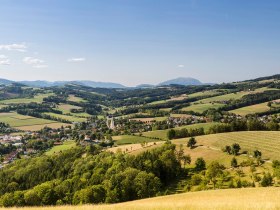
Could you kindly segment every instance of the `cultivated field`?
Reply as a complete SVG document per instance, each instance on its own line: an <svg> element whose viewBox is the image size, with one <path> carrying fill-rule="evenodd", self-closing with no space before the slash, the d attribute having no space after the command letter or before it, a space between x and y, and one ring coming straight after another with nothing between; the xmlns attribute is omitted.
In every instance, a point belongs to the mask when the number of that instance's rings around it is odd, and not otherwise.
<svg viewBox="0 0 280 210"><path fill-rule="evenodd" d="M51 155L55 153L61 152L72 148L76 147L76 142L74 141L66 141L62 144L64 145L60 145L52 147L50 150L46 152L46 155Z"/></svg>
<svg viewBox="0 0 280 210"><path fill-rule="evenodd" d="M36 125L24 126L20 126L15 128L25 131L37 131L47 126L48 127L55 129L60 128L63 126L65 127L68 126L73 126L70 124L63 123L57 122L53 122L55 123L43 124Z"/></svg>
<svg viewBox="0 0 280 210"><path fill-rule="evenodd" d="M95 205L73 206L49 207L36 207L14 208L8 208L12 210L51 210L280 210L280 204L279 199L280 193L280 189L272 187L270 188L247 188L237 189L215 190L185 193L140 200L117 204L107 205Z"/></svg>
<svg viewBox="0 0 280 210"><path fill-rule="evenodd" d="M249 114L253 114L258 113L265 112L270 110L271 109L267 106L268 102L264 102L266 103L262 103L249 106L244 107L230 111L231 112L235 114L242 115L240 116L245 116Z"/></svg>
<svg viewBox="0 0 280 210"><path fill-rule="evenodd" d="M29 116L22 115L12 112L8 113L0 113L0 121L8 124L13 127L30 126L35 125L39 125L55 123L55 121L47 120L33 117Z"/></svg>
<svg viewBox="0 0 280 210"><path fill-rule="evenodd" d="M21 104L34 102L38 103L42 103L43 102L43 98L45 98L51 95L54 95L51 93L48 93L44 94L40 94L33 97L35 98L18 98L14 99L2 100L1 99L0 104L6 104L4 105L11 104Z"/></svg>
<svg viewBox="0 0 280 210"><path fill-rule="evenodd" d="M73 95L69 95L68 100L68 101L79 102L84 102L87 101L79 97L77 97Z"/></svg>
<svg viewBox="0 0 280 210"><path fill-rule="evenodd" d="M213 109L217 109L223 106L224 106L224 104L218 103L194 103L190 105L190 106L182 108L182 111L193 111L198 113L202 113L207 110L211 108Z"/></svg>
<svg viewBox="0 0 280 210"><path fill-rule="evenodd" d="M280 131L245 131L243 132L236 132L216 134L202 136L196 137L197 143L200 146L195 149L188 151L193 156L203 156L204 152L209 155L210 154L205 150L212 150L221 151L222 148L227 145L231 145L234 143L240 144L242 151L247 151L250 153L257 149L261 151L263 158L268 158L272 160L276 159L280 159L279 153L280 149ZM178 144L187 144L188 137L183 139L174 140L171 142ZM217 158L223 159L223 157L219 157L219 154L217 154ZM208 159L213 159L212 157Z"/></svg>
<svg viewBox="0 0 280 210"><path fill-rule="evenodd" d="M154 142L159 140L157 140L148 138L143 136L144 137L138 136L126 135L122 135L120 136L113 136L113 140L115 140L115 143L118 145L128 144L132 144L148 142Z"/></svg>
<svg viewBox="0 0 280 210"><path fill-rule="evenodd" d="M168 129L166 130L160 130L145 132L144 131L143 136L149 137L162 139L163 140L167 140L167 135ZM210 126L214 125L216 123L199 123L197 124L196 124L184 126L174 128L175 130L178 129L186 128L187 129L192 129L201 128L201 127L205 129L206 132L208 130Z"/></svg>
<svg viewBox="0 0 280 210"><path fill-rule="evenodd" d="M86 118L82 117L77 117L70 115L65 115L53 113L48 112L50 113L43 113L48 115L50 116L66 120L73 122L82 122L86 121Z"/></svg>

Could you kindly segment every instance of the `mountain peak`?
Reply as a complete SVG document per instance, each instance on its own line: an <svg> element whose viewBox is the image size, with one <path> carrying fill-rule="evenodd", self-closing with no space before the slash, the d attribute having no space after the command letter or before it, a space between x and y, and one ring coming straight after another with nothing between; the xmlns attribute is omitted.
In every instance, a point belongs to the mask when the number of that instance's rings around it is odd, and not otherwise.
<svg viewBox="0 0 280 210"><path fill-rule="evenodd" d="M194 78L188 77L179 77L175 79L168 80L157 85L160 85L158 86L167 85L173 85L171 84L180 85L202 85L204 84L200 81Z"/></svg>

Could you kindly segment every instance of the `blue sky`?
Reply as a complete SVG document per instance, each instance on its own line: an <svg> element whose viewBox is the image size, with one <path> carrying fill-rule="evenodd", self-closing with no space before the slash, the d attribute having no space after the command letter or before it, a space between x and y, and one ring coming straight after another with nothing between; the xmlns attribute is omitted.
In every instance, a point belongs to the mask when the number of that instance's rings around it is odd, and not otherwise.
<svg viewBox="0 0 280 210"><path fill-rule="evenodd" d="M265 1L259 0L133 0L1 0L0 13L0 78L19 80L87 80L117 82L131 86L143 83L150 83L155 84L165 80L180 77L194 77L204 82L224 82L241 80L280 73L280 2L276 0Z"/></svg>

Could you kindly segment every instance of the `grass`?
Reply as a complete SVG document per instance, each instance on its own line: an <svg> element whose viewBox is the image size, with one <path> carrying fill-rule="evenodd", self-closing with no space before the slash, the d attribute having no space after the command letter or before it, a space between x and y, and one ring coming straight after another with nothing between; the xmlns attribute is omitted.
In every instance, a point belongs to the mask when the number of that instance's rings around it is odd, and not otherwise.
<svg viewBox="0 0 280 210"><path fill-rule="evenodd" d="M245 131L243 132L236 132L216 134L202 136L196 137L197 143L199 145L201 145L201 148L214 150L218 151L219 150L227 145L231 145L234 143L238 143L241 147L242 151L247 151L252 154L253 150L260 150L262 153L262 157L265 158L272 159L270 160L280 159L279 155L280 147L280 131ZM186 144L188 138L184 138L186 139L173 140L174 143L179 144ZM191 151L194 153L198 150L200 147Z"/></svg>
<svg viewBox="0 0 280 210"><path fill-rule="evenodd" d="M73 122L82 122L86 121L86 118L82 117L77 117L70 115L65 115L59 114L48 112L43 114L46 114L50 116L66 120Z"/></svg>
<svg viewBox="0 0 280 210"><path fill-rule="evenodd" d="M132 144L147 142L155 142L156 140L145 137L136 136L128 135L122 135L120 136L115 136L114 135L113 140L115 140L117 145Z"/></svg>
<svg viewBox="0 0 280 210"><path fill-rule="evenodd" d="M73 95L69 95L68 100L68 101L79 102L85 102L87 101L82 98L78 97L77 97Z"/></svg>
<svg viewBox="0 0 280 210"><path fill-rule="evenodd" d="M182 111L193 111L198 113L202 113L207 110L211 108L217 109L223 106L224 106L224 104L216 103L204 103L200 104L200 103L198 104L193 104L187 107L182 108Z"/></svg>
<svg viewBox="0 0 280 210"><path fill-rule="evenodd" d="M268 111L271 109L267 106L267 102L263 103L262 103L254 105L248 106L233 110L229 111L231 112L238 115L245 116L245 115L259 113Z"/></svg>
<svg viewBox="0 0 280 210"><path fill-rule="evenodd" d="M47 93L45 94L40 94L33 97L35 98L20 98L4 100L0 101L0 104L6 104L4 105L12 104L32 103L31 102L41 103L43 102L43 98L45 98L51 95L54 95L51 93Z"/></svg>
<svg viewBox="0 0 280 210"><path fill-rule="evenodd" d="M66 141L62 144L64 145L60 145L52 147L52 148L44 154L48 155L52 155L56 153L70 149L74 147L76 147L76 145L75 141L71 140L67 141Z"/></svg>
<svg viewBox="0 0 280 210"><path fill-rule="evenodd" d="M165 140L167 139L167 135L168 129L166 130L160 130L145 132L144 131L143 136L150 137L154 138L152 137L161 138L159 139ZM214 125L216 123L200 123L196 124L184 126L178 127L173 129L183 129L181 128L192 129L190 128L194 129L203 127L205 130L206 131L208 130L210 126Z"/></svg>
<svg viewBox="0 0 280 210"><path fill-rule="evenodd" d="M21 115L14 112L9 112L11 113L0 113L0 121L8 124L12 127L30 126L37 125L48 124L55 123L55 121L47 120L39 118L37 118L29 116Z"/></svg>
<svg viewBox="0 0 280 210"><path fill-rule="evenodd" d="M48 127L55 129L60 128L62 126L71 126L71 124L62 123L58 122L53 122L55 123L43 124L34 125L26 126L20 126L16 128L24 131L37 131L47 126Z"/></svg>
<svg viewBox="0 0 280 210"><path fill-rule="evenodd" d="M72 112L69 111L72 109L81 109L81 107L68 104L62 104L58 105L57 109L63 112L63 114L67 114Z"/></svg>
<svg viewBox="0 0 280 210"><path fill-rule="evenodd" d="M128 202L108 205L94 205L72 206L44 207L42 207L9 208L12 210L36 210L34 209L43 210L280 210L280 204L279 200L280 192L280 188L269 187L271 188L248 188L236 189L214 190L195 192L191 192L179 194L164 196Z"/></svg>

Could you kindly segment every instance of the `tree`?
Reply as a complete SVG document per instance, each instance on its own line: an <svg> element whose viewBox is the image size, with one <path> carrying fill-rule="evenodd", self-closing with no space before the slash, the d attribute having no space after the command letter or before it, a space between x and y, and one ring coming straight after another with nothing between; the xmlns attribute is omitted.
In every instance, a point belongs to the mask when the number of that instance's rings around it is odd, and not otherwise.
<svg viewBox="0 0 280 210"><path fill-rule="evenodd" d="M232 150L230 146L226 145L228 146L225 146L224 151L225 152L229 154L232 154Z"/></svg>
<svg viewBox="0 0 280 210"><path fill-rule="evenodd" d="M231 161L231 165L234 169L235 168L238 166L237 160L234 156Z"/></svg>
<svg viewBox="0 0 280 210"><path fill-rule="evenodd" d="M239 152L241 149L240 145L236 143L234 143L231 148L232 148L232 154L236 156L237 154L238 156Z"/></svg>
<svg viewBox="0 0 280 210"><path fill-rule="evenodd" d="M215 161L211 163L207 168L206 172L206 176L211 183L212 181L213 185L214 189L215 189L217 181L218 181L217 178L223 174L223 172L224 166Z"/></svg>
<svg viewBox="0 0 280 210"><path fill-rule="evenodd" d="M195 163L195 168L197 171L201 171L206 169L206 163L204 159L202 158L198 158Z"/></svg>
<svg viewBox="0 0 280 210"><path fill-rule="evenodd" d="M174 129L170 129L167 133L167 139L170 140L174 139L176 134L176 131Z"/></svg>
<svg viewBox="0 0 280 210"><path fill-rule="evenodd" d="M189 155L184 155L185 156L182 156L183 163L184 165L184 169L186 165L186 164L190 164L191 162L191 156Z"/></svg>
<svg viewBox="0 0 280 210"><path fill-rule="evenodd" d="M265 175L264 173L263 179L262 177L261 183L260 183L262 187L267 187L272 185L273 179L270 173L266 173Z"/></svg>
<svg viewBox="0 0 280 210"><path fill-rule="evenodd" d="M261 162L261 158L262 154L259 150L255 150L253 153L254 158L257 160L257 163L259 166Z"/></svg>
<svg viewBox="0 0 280 210"><path fill-rule="evenodd" d="M188 148L189 146L192 150L195 145L197 143L195 138L193 137L191 137L188 142L187 144Z"/></svg>

